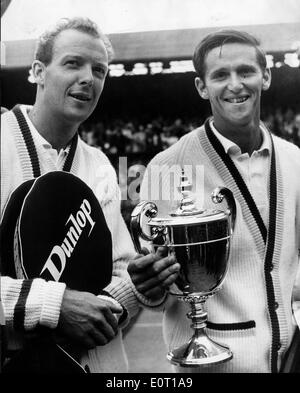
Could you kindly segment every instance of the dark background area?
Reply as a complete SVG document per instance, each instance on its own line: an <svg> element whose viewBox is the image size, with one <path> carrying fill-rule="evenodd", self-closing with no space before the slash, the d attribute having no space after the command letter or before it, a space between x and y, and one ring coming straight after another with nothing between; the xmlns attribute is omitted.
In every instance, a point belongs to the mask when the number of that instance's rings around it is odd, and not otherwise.
<svg viewBox="0 0 300 393"><path fill-rule="evenodd" d="M96 109L88 121L93 122L100 120L105 123L117 118L127 121L138 120L141 124L150 121L154 118L161 116L167 119L205 117L210 111L209 104L200 98L194 86L195 73L189 72L180 74L163 74L135 76L108 77L103 92ZM276 108L280 108L284 111L289 108L295 111L300 109L300 69L285 65L279 68L272 68L272 81L271 88L263 94L262 103L262 108L264 112L272 111ZM36 90L36 85L28 82L29 68L1 69L1 106L11 109L16 103L33 104Z"/></svg>

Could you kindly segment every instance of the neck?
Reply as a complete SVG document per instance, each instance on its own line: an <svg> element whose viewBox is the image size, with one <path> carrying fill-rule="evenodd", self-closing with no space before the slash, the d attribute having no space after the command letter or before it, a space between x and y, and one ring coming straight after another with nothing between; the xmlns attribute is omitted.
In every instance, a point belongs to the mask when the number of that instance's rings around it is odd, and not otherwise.
<svg viewBox="0 0 300 393"><path fill-rule="evenodd" d="M76 133L78 129L79 125L73 123L71 124L55 115L46 111L44 106L39 106L36 102L28 114L28 115L33 124L37 130L51 145L55 149L59 151L65 148L70 141Z"/></svg>
<svg viewBox="0 0 300 393"><path fill-rule="evenodd" d="M218 123L214 121L215 126L219 133L240 147L242 153L248 153L250 157L254 150L258 150L262 143L262 134L259 125L259 121L249 125L236 127L230 127L218 126Z"/></svg>

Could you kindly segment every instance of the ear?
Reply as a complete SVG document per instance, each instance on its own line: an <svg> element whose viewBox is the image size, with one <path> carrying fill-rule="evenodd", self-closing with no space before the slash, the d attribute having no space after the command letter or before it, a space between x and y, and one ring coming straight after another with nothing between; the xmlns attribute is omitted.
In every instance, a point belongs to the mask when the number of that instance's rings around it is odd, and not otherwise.
<svg viewBox="0 0 300 393"><path fill-rule="evenodd" d="M202 99L204 99L208 100L209 98L208 92L204 82L200 77L196 77L195 80L195 86L198 92Z"/></svg>
<svg viewBox="0 0 300 393"><path fill-rule="evenodd" d="M42 86L44 85L45 70L46 66L41 61L37 60L35 60L32 64L32 72L34 79L37 84L37 85Z"/></svg>
<svg viewBox="0 0 300 393"><path fill-rule="evenodd" d="M268 90L271 84L271 72L269 68L266 68L263 74L263 79L262 90L266 91L267 90Z"/></svg>

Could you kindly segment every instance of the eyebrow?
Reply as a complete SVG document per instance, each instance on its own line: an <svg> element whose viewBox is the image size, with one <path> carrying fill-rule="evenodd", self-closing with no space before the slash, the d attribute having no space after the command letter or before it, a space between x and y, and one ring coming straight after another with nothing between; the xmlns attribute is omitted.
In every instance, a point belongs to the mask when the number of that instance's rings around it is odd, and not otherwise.
<svg viewBox="0 0 300 393"><path fill-rule="evenodd" d="M222 73L228 73L228 68L223 67L215 70L213 70L210 74L209 72L210 77L214 77L217 76Z"/></svg>
<svg viewBox="0 0 300 393"><path fill-rule="evenodd" d="M86 57L81 55L73 54L70 53L63 56L61 60L62 62L66 60L67 59L71 58L79 61L86 60ZM100 66L106 69L108 69L107 63L96 60L93 64L95 66Z"/></svg>
<svg viewBox="0 0 300 393"><path fill-rule="evenodd" d="M247 64L243 64L245 65L241 65L237 67L237 70L240 71L256 71L258 67L257 67L253 65Z"/></svg>
<svg viewBox="0 0 300 393"><path fill-rule="evenodd" d="M98 62L98 61L94 63L94 66L101 67L105 69L106 70L108 70L108 65L106 63L100 62Z"/></svg>
<svg viewBox="0 0 300 393"><path fill-rule="evenodd" d="M258 69L253 65L247 64L242 64L238 66L237 66L236 70L237 72L241 72L250 71L254 72ZM217 69L212 71L209 75L211 76L209 77L215 77L219 75L219 74L226 73L230 72L228 68L224 67Z"/></svg>
<svg viewBox="0 0 300 393"><path fill-rule="evenodd" d="M84 57L75 54L69 53L67 54L65 54L61 59L62 61L68 58L74 58L72 59L82 60L83 58Z"/></svg>

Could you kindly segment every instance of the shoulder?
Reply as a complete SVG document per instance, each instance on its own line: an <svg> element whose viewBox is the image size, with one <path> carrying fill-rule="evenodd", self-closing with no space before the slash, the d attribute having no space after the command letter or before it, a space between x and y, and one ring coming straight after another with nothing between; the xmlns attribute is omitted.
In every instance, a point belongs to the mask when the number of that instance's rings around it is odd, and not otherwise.
<svg viewBox="0 0 300 393"><path fill-rule="evenodd" d="M294 157L299 160L300 158L300 148L296 145L282 138L273 135L273 139L275 147L279 153L283 153L291 155L291 157Z"/></svg>
<svg viewBox="0 0 300 393"><path fill-rule="evenodd" d="M78 146L81 151L84 160L89 167L94 168L94 172L99 174L100 173L107 175L112 178L115 182L117 178L116 171L109 159L99 148L93 147L89 145L85 142L79 137Z"/></svg>
<svg viewBox="0 0 300 393"><path fill-rule="evenodd" d="M19 129L19 124L13 110L9 110L2 114L1 115L1 134L6 134L6 137L11 135L14 131L18 133ZM27 109L31 108L31 106L23 104L19 106L19 108L23 114Z"/></svg>
<svg viewBox="0 0 300 393"><path fill-rule="evenodd" d="M0 129L1 133L1 150L3 150L4 146L7 148L12 145L15 145L15 138L14 136L18 129L18 124L14 115L12 111L8 111L1 115L1 125Z"/></svg>
<svg viewBox="0 0 300 393"><path fill-rule="evenodd" d="M276 153L276 157L280 163L282 169L286 174L290 174L286 178L293 178L294 175L299 176L300 166L300 148L296 145L281 138L273 135L274 144ZM297 182L298 184L298 179Z"/></svg>
<svg viewBox="0 0 300 393"><path fill-rule="evenodd" d="M2 130L6 129L9 125L9 120L11 119L13 115L12 111L7 111L9 112L6 112L2 114L1 115L1 130Z"/></svg>
<svg viewBox="0 0 300 393"><path fill-rule="evenodd" d="M112 166L112 165L108 157L103 153L101 149L94 147L89 145L85 142L79 137L79 146L86 158L97 161L99 164Z"/></svg>

